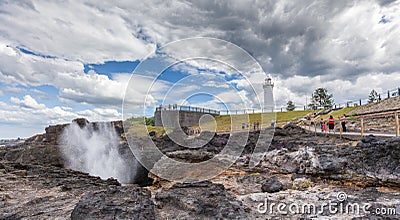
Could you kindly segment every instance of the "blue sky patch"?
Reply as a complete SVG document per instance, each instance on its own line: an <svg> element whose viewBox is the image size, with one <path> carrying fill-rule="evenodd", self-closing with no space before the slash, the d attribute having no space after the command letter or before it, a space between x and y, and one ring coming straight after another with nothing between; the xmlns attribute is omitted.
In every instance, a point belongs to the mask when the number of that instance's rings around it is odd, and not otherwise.
<svg viewBox="0 0 400 220"><path fill-rule="evenodd" d="M54 56L46 55L31 51L22 47L17 47L17 49L18 49L23 53L32 55L41 57L46 58L57 58Z"/></svg>
<svg viewBox="0 0 400 220"><path fill-rule="evenodd" d="M88 74L89 70L94 70L96 73L106 75L110 78L112 79L112 74L115 73L132 73L133 71L137 66L140 62L141 61L124 61L120 62L116 61L108 61L103 64L85 64L84 67L84 72Z"/></svg>

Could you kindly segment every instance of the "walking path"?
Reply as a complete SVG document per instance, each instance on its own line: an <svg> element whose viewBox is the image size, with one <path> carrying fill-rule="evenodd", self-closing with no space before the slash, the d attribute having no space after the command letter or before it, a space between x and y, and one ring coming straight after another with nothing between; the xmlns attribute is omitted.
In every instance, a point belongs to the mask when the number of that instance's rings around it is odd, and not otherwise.
<svg viewBox="0 0 400 220"><path fill-rule="evenodd" d="M377 133L364 132L364 136L373 135L379 137L396 137L396 135L395 134L391 134ZM319 134L338 135L340 135L340 131L336 131L335 133L331 132L324 132L319 128L317 126L316 131ZM361 136L361 133L359 132L343 132L342 135L345 136ZM315 133L314 127L306 126L305 130L308 131ZM302 127L303 129L305 128L303 127Z"/></svg>

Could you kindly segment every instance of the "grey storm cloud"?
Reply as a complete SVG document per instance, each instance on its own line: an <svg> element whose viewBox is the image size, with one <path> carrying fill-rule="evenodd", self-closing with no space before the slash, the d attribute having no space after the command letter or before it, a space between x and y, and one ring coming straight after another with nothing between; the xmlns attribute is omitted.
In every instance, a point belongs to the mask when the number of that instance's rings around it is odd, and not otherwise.
<svg viewBox="0 0 400 220"><path fill-rule="evenodd" d="M354 81L360 74L379 72L390 73L398 70L400 66L398 55L400 48L398 41L399 32L397 15L399 8L398 1L265 1L208 1L189 1L146 3L141 3L134 5L126 3L117 3L118 10L114 10L110 3L100 6L92 6L118 13L120 9L126 13L120 13L124 20L133 27L137 27L138 19L133 14L141 18L139 23L141 32L147 38L162 45L171 41L189 37L204 36L219 38L233 43L245 49L259 61L265 71L287 77L298 75L310 76L331 75ZM384 14L392 20L391 24L378 24Z"/></svg>
<svg viewBox="0 0 400 220"><path fill-rule="evenodd" d="M10 2L30 11L35 11L56 13L60 10L60 16L53 20L57 25L50 23L45 30L31 30L31 40L17 36L18 29L29 30L28 24L7 19L7 14L28 19L25 15L15 15L12 11L1 11L0 22L10 26L0 29L0 34L4 37L11 36L12 40L44 54L63 56L68 59L99 63L109 60L126 60L142 57L153 49L155 43L160 45L183 38L203 36L214 37L229 41L245 49L258 60L266 72L274 73L286 77L297 75L313 76L334 74L347 79L355 79L360 74L367 72L396 72L400 66L398 55L400 48L397 42L399 31L397 18L393 16L399 8L399 2L387 0L343 1L271 1L175 1L171 2L157 1L139 1L135 3L131 1L103 2L90 0L80 3L64 1L59 8L54 4L40 4L34 1ZM80 13L79 20L87 23L88 30L78 29L73 16L61 10ZM377 25L384 14L395 22L386 23L390 28L377 27L372 29L371 24ZM68 48L62 52L55 42L46 39L50 35ZM6 6L17 13L22 11L16 7ZM27 16L40 16L40 13L29 12ZM66 40L64 36L71 32L76 33ZM29 25L35 28L35 21L30 21ZM115 26L110 26L109 20L114 20ZM39 19L38 24L45 22ZM392 58L390 62L385 56ZM79 51L83 47L87 50ZM126 47L121 43L126 42Z"/></svg>

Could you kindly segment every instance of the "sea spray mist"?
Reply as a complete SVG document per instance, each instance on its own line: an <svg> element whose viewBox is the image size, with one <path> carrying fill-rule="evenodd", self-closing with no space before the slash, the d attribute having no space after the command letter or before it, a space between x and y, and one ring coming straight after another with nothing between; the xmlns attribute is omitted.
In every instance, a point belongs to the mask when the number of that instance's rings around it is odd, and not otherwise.
<svg viewBox="0 0 400 220"><path fill-rule="evenodd" d="M121 139L116 132L114 127L111 122L93 123L87 123L83 125L80 125L74 121L64 129L60 139L61 152L67 168L84 172L106 179L112 177L123 183L131 183L134 179L136 169L137 161L125 156L119 145Z"/></svg>

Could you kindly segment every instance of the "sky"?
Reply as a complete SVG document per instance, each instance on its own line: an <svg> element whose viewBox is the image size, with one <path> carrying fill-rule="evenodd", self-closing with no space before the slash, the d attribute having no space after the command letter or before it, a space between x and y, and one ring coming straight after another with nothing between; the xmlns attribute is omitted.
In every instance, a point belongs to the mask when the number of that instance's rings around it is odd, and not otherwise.
<svg viewBox="0 0 400 220"><path fill-rule="evenodd" d="M400 1L383 0L331 1L294 1L290 0L270 1L109 1L70 1L0 0L0 138L27 137L44 132L44 128L50 124L67 123L78 117L84 117L91 121L118 120L122 118L151 114L155 107L163 103L187 104L222 109L260 108L262 101L262 84L266 76L271 76L274 82L274 97L277 108L284 107L289 99L299 106L305 105L314 90L319 87L323 87L333 94L335 103L366 98L372 89L384 94L400 86Z"/></svg>

